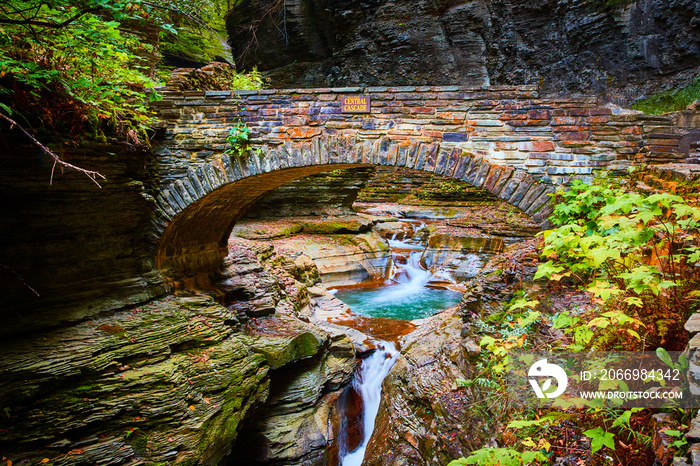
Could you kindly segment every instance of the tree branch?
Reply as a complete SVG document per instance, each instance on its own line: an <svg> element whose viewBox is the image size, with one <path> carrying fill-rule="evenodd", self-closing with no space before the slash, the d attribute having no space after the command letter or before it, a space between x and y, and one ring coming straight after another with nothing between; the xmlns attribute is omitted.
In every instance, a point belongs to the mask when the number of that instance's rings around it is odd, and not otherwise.
<svg viewBox="0 0 700 466"><path fill-rule="evenodd" d="M10 130L16 127L22 132L45 153L51 157L54 161L54 163L51 174L50 184L52 184L54 170L57 165L63 168L79 172L84 174L99 187L101 187L97 180L98 177L104 181L105 177L97 171L88 170L78 167L62 160L61 160L59 156L42 144L18 123L4 114L0 113L0 118L4 119L10 123Z"/></svg>
<svg viewBox="0 0 700 466"><path fill-rule="evenodd" d="M1 267L9 271L10 273L14 274L17 279L26 287L33 292L36 296L40 296L40 295L36 290L26 283L26 282L16 271L9 267L3 264L0 264L0 268Z"/></svg>
<svg viewBox="0 0 700 466"><path fill-rule="evenodd" d="M2 17L0 17L0 24L8 24L29 25L46 27L59 29L65 27L78 19L86 14L97 11L99 10L96 8L93 8L84 10L72 17L60 23L49 22L32 19L26 19L18 20Z"/></svg>
<svg viewBox="0 0 700 466"><path fill-rule="evenodd" d="M188 19L194 23L198 26L210 31L213 31L213 28L206 23L202 18L195 13L187 12L176 6L170 6L166 4L160 4L147 1L142 1L141 4L165 11L167 11L185 16Z"/></svg>

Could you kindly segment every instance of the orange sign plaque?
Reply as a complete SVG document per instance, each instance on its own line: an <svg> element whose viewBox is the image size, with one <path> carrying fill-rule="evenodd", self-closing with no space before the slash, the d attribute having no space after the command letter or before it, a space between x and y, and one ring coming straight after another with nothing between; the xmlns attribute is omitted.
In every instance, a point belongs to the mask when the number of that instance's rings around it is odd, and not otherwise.
<svg viewBox="0 0 700 466"><path fill-rule="evenodd" d="M348 96L341 96L341 113L370 113L371 109L371 100L369 95L352 95Z"/></svg>

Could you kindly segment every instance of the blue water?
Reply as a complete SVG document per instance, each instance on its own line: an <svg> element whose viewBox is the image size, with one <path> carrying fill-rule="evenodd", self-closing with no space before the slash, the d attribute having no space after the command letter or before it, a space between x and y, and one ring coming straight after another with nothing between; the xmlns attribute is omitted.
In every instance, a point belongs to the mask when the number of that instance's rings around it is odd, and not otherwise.
<svg viewBox="0 0 700 466"><path fill-rule="evenodd" d="M461 298L461 293L448 290L427 288L423 286L415 289L410 288L409 283L375 288L370 288L339 290L335 296L348 305L354 313L366 316L411 320L428 317L439 311L458 304Z"/></svg>

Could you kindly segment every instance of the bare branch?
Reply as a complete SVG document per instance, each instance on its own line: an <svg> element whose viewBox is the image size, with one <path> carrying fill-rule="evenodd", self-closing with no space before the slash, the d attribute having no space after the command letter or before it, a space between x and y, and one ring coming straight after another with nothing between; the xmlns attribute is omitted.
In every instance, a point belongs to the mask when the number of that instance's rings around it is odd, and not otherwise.
<svg viewBox="0 0 700 466"><path fill-rule="evenodd" d="M59 29L65 27L73 22L77 20L86 14L97 11L99 10L95 8L84 10L72 17L60 23L56 23L52 22L42 21L34 19L28 19L16 20L4 17L0 17L0 24L8 24L29 25L46 27Z"/></svg>
<svg viewBox="0 0 700 466"><path fill-rule="evenodd" d="M141 1L142 4L153 8L178 14L185 16L189 20L194 23L199 27L206 29L204 30L214 31L214 29L210 26L199 16L195 13L185 11L181 8L177 6L173 6L160 4L147 1Z"/></svg>
<svg viewBox="0 0 700 466"><path fill-rule="evenodd" d="M40 296L40 294L34 289L29 285L26 282L16 271L9 267L3 264L0 264L0 268L1 267L7 270L16 276L17 279L26 287L33 292L36 296Z"/></svg>
<svg viewBox="0 0 700 466"><path fill-rule="evenodd" d="M54 170L57 165L63 168L79 172L84 174L99 187L101 187L96 178L105 179L103 175L96 171L88 170L76 166L62 160L61 160L59 156L42 144L20 125L15 121L4 114L0 113L0 118L4 119L10 123L10 129L17 128L22 132L45 153L51 157L54 161L54 165L52 169L50 184L52 184Z"/></svg>

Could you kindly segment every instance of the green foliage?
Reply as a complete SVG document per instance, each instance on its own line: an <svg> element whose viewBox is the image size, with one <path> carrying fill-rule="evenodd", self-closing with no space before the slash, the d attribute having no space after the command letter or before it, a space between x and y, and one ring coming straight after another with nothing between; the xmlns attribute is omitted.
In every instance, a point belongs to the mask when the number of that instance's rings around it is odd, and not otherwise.
<svg viewBox="0 0 700 466"><path fill-rule="evenodd" d="M131 131L132 142L142 135L150 122L148 103L141 90L156 84L144 72L144 63L137 53L143 50L151 52L152 48L119 30L122 21L141 21L146 13L137 3L118 0L85 0L79 1L55 0L48 2L11 0L3 6L0 21L0 93L12 95L11 103L22 111L33 110L45 125L79 135L86 123L94 125L101 121L125 132ZM63 122L68 128L59 127Z"/></svg>
<svg viewBox="0 0 700 466"><path fill-rule="evenodd" d="M591 439L591 443L592 451L595 452L599 450L604 446L609 448L613 451L615 449L614 434L606 431L600 427L596 427L598 428L586 430L583 434Z"/></svg>
<svg viewBox="0 0 700 466"><path fill-rule="evenodd" d="M676 439L671 443L676 449L680 450L687 446L688 444L687 440L684 438L684 434L677 430L671 429L666 430L662 432Z"/></svg>
<svg viewBox="0 0 700 466"><path fill-rule="evenodd" d="M160 50L162 54L189 59L194 62L202 62L207 63L214 60L218 57L224 55L222 48L218 42L213 42L199 31L193 30L184 30L176 34L170 33L165 34L160 45Z"/></svg>
<svg viewBox="0 0 700 466"><path fill-rule="evenodd" d="M230 129L229 134L226 139L228 146L225 152L228 155L241 155L248 151L251 147L250 144L251 132L250 128L241 122L238 122L234 127Z"/></svg>
<svg viewBox="0 0 700 466"><path fill-rule="evenodd" d="M504 311L476 321L475 326L483 336L480 342L483 348L474 378L470 381L458 381L458 385L472 389L485 388L497 396L504 396L496 385L479 381L503 382L503 377L510 369L512 351L527 348L550 349L563 342L567 350L582 351L593 348L600 350L620 348L637 350L666 344L674 350L685 346L682 327L700 295L700 278L695 266L700 259L700 239L698 233L700 210L691 197L686 198L670 193L638 192L632 183L617 182L601 176L591 185L575 182L570 190L556 194L558 202L551 220L558 228L543 233L542 256L548 261L538 269L537 276L581 285L592 294L599 307L587 312L561 311L550 316L547 306L521 292ZM590 438L592 452L602 457L612 455L619 458L651 450L653 433L648 425L649 413L636 408L625 411L601 407L575 411L529 412L526 418L510 420L503 436L505 448L483 448L453 464L522 464L525 453L544 455L534 459L541 462L549 456L548 439L560 436L560 420L575 420L584 435ZM674 363L664 348L657 348L658 359L681 373L687 372L688 360L684 356ZM566 336L552 340L538 340L538 329L549 328ZM684 449L680 426L672 444L679 450ZM623 442L624 451L614 451L618 442Z"/></svg>
<svg viewBox="0 0 700 466"><path fill-rule="evenodd" d="M6 114L18 114L31 124L35 124L63 137L76 138L85 137L102 138L106 130L123 134L131 145L148 144L147 132L154 120L148 104L163 98L158 93L145 91L160 83L153 79L154 72L149 61L154 55L158 32L174 38L181 31L192 47L204 47L213 42L220 45L221 41L193 31L195 26L207 31L212 30L211 23L223 28L223 3L216 9L200 8L218 0L181 0L174 2L131 0L5 0L0 7L0 111ZM236 88L260 87L260 76L256 73L249 77L229 69L219 78L225 85L233 83ZM200 15L201 10L207 16L205 21Z"/></svg>
<svg viewBox="0 0 700 466"><path fill-rule="evenodd" d="M631 105L633 109L642 111L648 114L661 114L676 111L685 110L687 106L697 100L700 100L700 75L689 85L681 89L665 91L640 100Z"/></svg>
<svg viewBox="0 0 700 466"><path fill-rule="evenodd" d="M215 90L248 89L258 89L263 86L262 79L260 75L256 69L248 73L238 73L234 67L222 64L216 64L213 69L214 73L206 73L199 70L196 70L185 78L183 85L184 89L193 90Z"/></svg>
<svg viewBox="0 0 700 466"><path fill-rule="evenodd" d="M207 63L220 57L230 62L232 58L226 42L225 14L232 8L234 2L230 0L172 0L167 3L167 18L173 25L173 31L162 31L161 36L162 52L180 58L185 58L197 62Z"/></svg>
<svg viewBox="0 0 700 466"><path fill-rule="evenodd" d="M566 277L573 278L581 282L600 304L613 310L617 315L603 315L607 320L595 319L588 323L602 329L612 324L632 324L632 330L625 333L634 340L641 339L634 331L644 327L646 344L650 346L664 345L673 334L681 329L697 299L694 293L700 283L698 273L694 266L698 259L698 237L697 228L700 222L700 207L691 205L680 196L667 193L648 194L614 183L604 177L597 179L591 186L576 180L569 191L559 193L552 220L558 228L543 233L544 241L542 256L549 260L539 268L535 278L546 277L552 280L560 280ZM633 343L629 339L617 338L617 343L625 346ZM610 345L615 338L610 331ZM624 314L631 316L625 320Z"/></svg>
<svg viewBox="0 0 700 466"><path fill-rule="evenodd" d="M473 452L469 457L455 460L449 463L448 466L462 466L472 464L482 466L520 466L526 464L537 464L534 462L544 462L548 458L540 451L529 451L521 452L508 448L483 448Z"/></svg>

